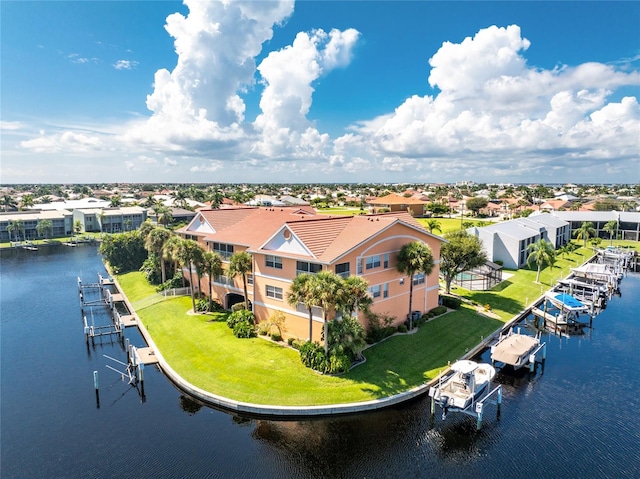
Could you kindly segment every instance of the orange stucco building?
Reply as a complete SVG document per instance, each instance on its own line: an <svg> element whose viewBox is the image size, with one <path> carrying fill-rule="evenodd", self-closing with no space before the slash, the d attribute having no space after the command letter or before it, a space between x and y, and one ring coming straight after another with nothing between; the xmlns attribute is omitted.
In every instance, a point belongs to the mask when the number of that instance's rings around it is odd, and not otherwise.
<svg viewBox="0 0 640 479"><path fill-rule="evenodd" d="M197 240L208 250L218 252L226 263L233 253L246 250L252 255L253 269L248 282L248 296L258 321L266 320L276 311L284 312L286 319L285 337L307 339L309 327L308 311L303 305L293 308L287 303L287 295L293 279L299 274L305 272L332 271L344 277L357 274L369 282L369 291L373 298L372 311L395 317L394 325L400 325L406 320L409 309L409 280L414 282L412 311L426 312L438 305L438 280L440 247L443 239L428 232L409 213L391 213L375 215L345 216L319 215L309 207L279 207L275 208L244 208L201 210L187 226L178 231L182 236ZM401 246L414 241L424 242L432 249L436 265L429 276L420 275L410 278L396 270L396 258ZM232 304L244 300L242 278L209 277L203 276L199 290L208 294L210 280L214 296L227 308ZM320 340L322 313L314 308L313 340ZM366 328L368 322L361 312L358 318Z"/></svg>

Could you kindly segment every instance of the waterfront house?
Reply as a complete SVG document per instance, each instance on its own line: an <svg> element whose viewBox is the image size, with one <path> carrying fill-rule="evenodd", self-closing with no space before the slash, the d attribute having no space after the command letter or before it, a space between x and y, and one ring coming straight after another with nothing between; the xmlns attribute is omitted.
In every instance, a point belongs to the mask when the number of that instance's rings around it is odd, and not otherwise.
<svg viewBox="0 0 640 479"><path fill-rule="evenodd" d="M583 222L592 222L596 231L596 236L603 239L609 239L609 233L604 230L604 226L610 221L616 221L618 228L618 238L623 240L640 241L640 212L628 211L554 211L549 214L561 220L568 222L572 231L580 228Z"/></svg>
<svg viewBox="0 0 640 479"><path fill-rule="evenodd" d="M417 199L413 197L407 197L395 193L391 193L385 196L369 200L368 203L375 211L385 210L391 212L408 212L411 216L418 217L424 217L426 209L425 208L428 202L423 199Z"/></svg>
<svg viewBox="0 0 640 479"><path fill-rule="evenodd" d="M48 234L49 238L66 236L72 234L73 226L73 213L66 210L51 210L43 211L28 210L24 211L17 211L4 213L0 213L0 241L15 241L15 233L11 234L8 230L11 221L21 221L24 229L20 234L20 240L31 240L38 239L37 224L42 220L47 220L51 221L52 229Z"/></svg>
<svg viewBox="0 0 640 479"><path fill-rule="evenodd" d="M304 306L291 307L286 300L292 280L299 274L332 271L343 277L358 275L367 280L373 301L371 311L392 316L396 327L406 321L409 310L409 281L413 281L414 288L412 309L421 314L438 306L439 251L443 239L426 231L411 215L405 212L374 215L340 216L319 215L310 207L254 208L240 207L224 209L203 210L185 227L176 231L183 237L196 240L207 249L219 253L226 265L234 252L247 251L252 255L252 273L248 279L248 298L258 321L264 321L277 311L284 312L286 319L286 336L307 339L309 325L308 312ZM414 241L424 242L431 248L436 264L430 275L418 274L411 279L396 270L396 258L401 246ZM213 294L226 308L245 299L241 277L230 279L225 276L210 278L201 278L200 290L207 295L212 281ZM313 307L314 340L320 341L322 312ZM368 322L361 311L358 318L366 328Z"/></svg>
<svg viewBox="0 0 640 479"><path fill-rule="evenodd" d="M484 227L471 227L467 231L480 239L489 261L502 263L505 268L516 269L525 266L528 254L527 247L541 239L549 240L555 249L570 241L570 227L569 223L547 214L536 215L503 222Z"/></svg>

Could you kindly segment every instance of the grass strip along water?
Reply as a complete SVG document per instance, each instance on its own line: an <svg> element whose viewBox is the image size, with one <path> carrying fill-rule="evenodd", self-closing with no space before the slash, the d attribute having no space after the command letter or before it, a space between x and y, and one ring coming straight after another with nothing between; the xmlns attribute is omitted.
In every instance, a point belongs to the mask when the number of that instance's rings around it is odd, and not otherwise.
<svg viewBox="0 0 640 479"><path fill-rule="evenodd" d="M509 272L512 276L490 291L469 291L458 287L453 292L479 305L489 304L500 320L493 319L477 313L472 307L465 305L458 311L448 313L424 323L414 334L399 334L365 350L366 362L339 376L322 375L302 366L298 351L262 338L237 339L224 322L216 321L216 314L186 314L191 308L191 299L187 297L171 298L143 309L137 312L164 357L175 371L195 386L233 400L261 404L298 405L309 406L358 402L387 397L416 387L435 377L451 362L455 361L520 312L560 277L566 276L571 268L587 260L593 254L589 248L582 248L557 261L554 268L543 268L539 284L535 283L536 270L532 268ZM155 294L155 289L147 283L141 273L135 272L118 276L119 282L130 301L134 302Z"/></svg>
<svg viewBox="0 0 640 479"><path fill-rule="evenodd" d="M215 321L216 314L187 314L191 307L191 298L178 296L153 305L137 312L164 357L174 370L190 383L205 390L238 401L260 404L303 405L320 405L359 402L387 397L423 384L436 376L450 361L454 361L479 342L482 336L487 336L501 326L502 322L476 314L474 310L466 308L440 316L422 325L416 333L397 335L364 351L367 361L341 376L321 375L301 365L298 351L262 338L237 339L224 322ZM130 300L134 302L154 292L139 272L118 275L118 280Z"/></svg>

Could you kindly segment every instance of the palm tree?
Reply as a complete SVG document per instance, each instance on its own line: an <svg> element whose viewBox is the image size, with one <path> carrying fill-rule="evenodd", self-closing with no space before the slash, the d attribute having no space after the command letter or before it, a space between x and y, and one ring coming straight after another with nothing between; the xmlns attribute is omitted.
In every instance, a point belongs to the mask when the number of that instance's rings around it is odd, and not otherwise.
<svg viewBox="0 0 640 479"><path fill-rule="evenodd" d="M312 282L313 288L313 294L318 306L323 310L323 316L324 348L327 355L329 350L328 335L328 315L331 310L335 310L336 306L340 303L341 298L344 298L344 293L342 289L343 285L342 278L330 271L320 271L313 276L315 276Z"/></svg>
<svg viewBox="0 0 640 479"><path fill-rule="evenodd" d="M539 280L542 266L545 262L551 265L555 262L556 253L551 243L543 238L534 243L530 244L527 248L528 255L527 260L527 265L530 265L531 261L535 261L537 265L537 274L535 282L539 284Z"/></svg>
<svg viewBox="0 0 640 479"><path fill-rule="evenodd" d="M342 280L344 284L343 290L344 296L340 302L341 308L346 315L351 316L355 311L356 315L360 309L365 310L373 303L373 299L370 294L368 289L369 285L365 279L359 276L350 276Z"/></svg>
<svg viewBox="0 0 640 479"><path fill-rule="evenodd" d="M610 237L610 245L612 245L613 238L615 233L617 235L617 232L618 224L616 220L611 220L604 225L603 230L609 233Z"/></svg>
<svg viewBox="0 0 640 479"><path fill-rule="evenodd" d="M16 241L19 241L20 237L20 236L24 231L24 224L22 220L10 220L8 225L7 228L7 233L8 231L10 238L12 233L16 236L15 237Z"/></svg>
<svg viewBox="0 0 640 479"><path fill-rule="evenodd" d="M2 206L4 207L4 211L6 212L10 209L16 208L17 204L15 200L9 195L3 195L2 200Z"/></svg>
<svg viewBox="0 0 640 479"><path fill-rule="evenodd" d="M117 207L121 206L122 202L122 200L120 196L118 195L114 195L110 200L110 207Z"/></svg>
<svg viewBox="0 0 640 479"><path fill-rule="evenodd" d="M290 287L287 299L288 304L294 308L300 303L304 304L309 313L309 335L308 340L312 342L313 320L313 316L312 307L319 305L314 294L314 287L313 282L316 275L311 273L304 273L297 276L293 281Z"/></svg>
<svg viewBox="0 0 640 479"><path fill-rule="evenodd" d="M423 273L428 276L431 272L434 266L434 261L433 254L429 246L421 242L416 241L403 245L398 255L397 262L397 268L399 272L406 273L409 277L409 284L410 288L409 297L409 312L408 316L409 322L409 329L412 329L412 308L413 286L413 278L416 273Z"/></svg>
<svg viewBox="0 0 640 479"><path fill-rule="evenodd" d="M203 267L205 272L209 278L208 282L209 286L209 311L212 311L213 307L212 290L212 283L215 276L221 275L223 271L222 266L222 260L219 254L214 252L209 251L205 251L203 255Z"/></svg>
<svg viewBox="0 0 640 479"><path fill-rule="evenodd" d="M586 247L586 244L589 238L596 235L596 231L592 222L583 222L580 228L574 231L574 235L578 240L582 239L584 243L584 247Z"/></svg>
<svg viewBox="0 0 640 479"><path fill-rule="evenodd" d="M191 294L193 310L194 312L196 311L195 298L195 288L193 280L192 267L193 260L197 254L197 249L201 248L194 240L181 239L180 243L176 246L175 257L180 266L189 270L189 278L191 289Z"/></svg>
<svg viewBox="0 0 640 479"><path fill-rule="evenodd" d="M227 270L227 275L229 278L233 278L238 275L242 276L245 301L245 309L249 310L248 301L247 279L246 275L252 271L252 256L246 251L241 251L233 254L230 258L229 266Z"/></svg>
<svg viewBox="0 0 640 479"><path fill-rule="evenodd" d="M431 219L426 222L426 226L430 233L433 233L434 229L440 232L442 232L441 228L441 224L438 220L434 219Z"/></svg>
<svg viewBox="0 0 640 479"><path fill-rule="evenodd" d="M46 240L48 237L48 233L52 231L52 221L47 219L43 219L37 222L36 230L39 236L44 236Z"/></svg>
<svg viewBox="0 0 640 479"><path fill-rule="evenodd" d="M166 242L173 236L173 233L164 227L156 227L150 231L145 240L145 247L150 253L154 253L159 257L161 266L161 281L163 284L166 280L166 269L165 258L163 254L163 250Z"/></svg>
<svg viewBox="0 0 640 479"><path fill-rule="evenodd" d="M176 235L172 235L164 244L163 248L161 253L165 261L173 262L173 266L174 274L178 271L179 267L178 255L181 247L182 238ZM182 275L182 280L183 288L185 284L184 279L184 275Z"/></svg>
<svg viewBox="0 0 640 479"><path fill-rule="evenodd" d="M33 206L34 204L34 200L33 195L30 194L26 194L22 196L20 204L20 208L23 209L27 209Z"/></svg>

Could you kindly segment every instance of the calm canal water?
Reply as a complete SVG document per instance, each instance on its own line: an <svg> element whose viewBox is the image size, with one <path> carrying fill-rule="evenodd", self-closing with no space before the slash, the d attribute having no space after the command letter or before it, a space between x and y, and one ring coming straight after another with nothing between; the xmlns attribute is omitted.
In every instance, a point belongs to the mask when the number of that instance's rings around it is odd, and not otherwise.
<svg viewBox="0 0 640 479"><path fill-rule="evenodd" d="M104 269L94 246L73 248L57 247L48 251L2 251L0 267L1 329L1 478L182 477L426 478L491 477L510 478L563 477L598 478L640 477L640 317L640 275L629 275L622 282L622 297L615 297L584 336L567 339L545 336L548 345L545 371L530 380L526 375L500 374L496 377L504 386L504 402L500 421L490 408L481 431L476 433L474 418L452 414L443 423L438 416L431 425L427 397L395 409L349 417L301 421L250 420L196 404L173 387L159 371L149 366L145 371L146 400L105 366L110 363L105 354L125 361L125 353L116 342L87 348L83 334L76 281L77 277L93 282ZM92 371L99 370L100 405L97 409ZM143 341L134 331L127 330L127 336L139 347Z"/></svg>

